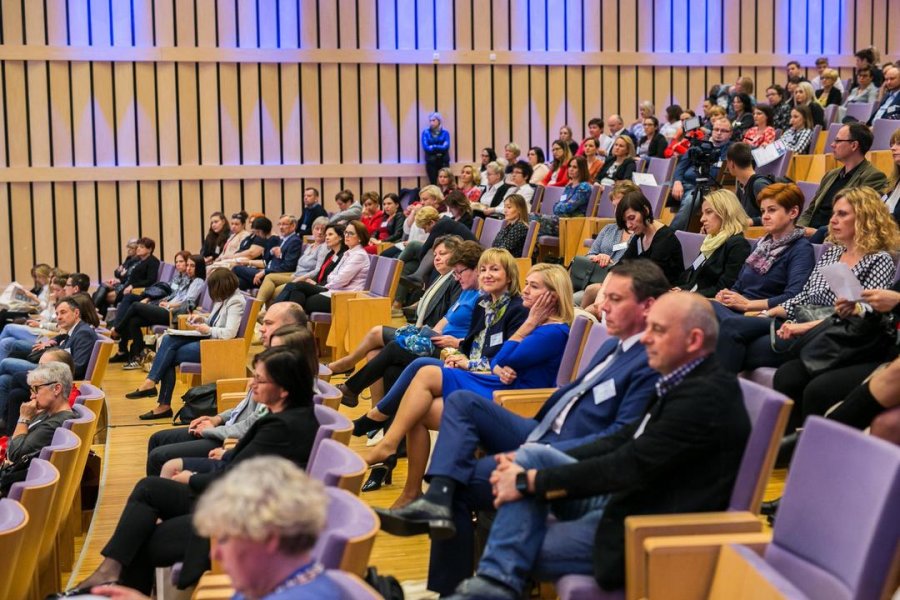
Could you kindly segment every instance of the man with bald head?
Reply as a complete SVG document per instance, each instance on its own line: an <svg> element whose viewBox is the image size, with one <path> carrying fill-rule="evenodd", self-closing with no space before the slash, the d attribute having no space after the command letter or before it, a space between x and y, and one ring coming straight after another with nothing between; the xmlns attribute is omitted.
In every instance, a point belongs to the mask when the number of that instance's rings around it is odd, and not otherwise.
<svg viewBox="0 0 900 600"><path fill-rule="evenodd" d="M617 114L612 114L606 120L606 125L609 131L608 136L601 136L600 141L600 147L597 153L605 157L610 152L617 137L624 135L631 137L633 142L636 142L631 134L625 126L624 122L621 116Z"/></svg>
<svg viewBox="0 0 900 600"><path fill-rule="evenodd" d="M260 408L252 399L252 393L249 389L243 401L232 409L224 411L214 416L202 416L192 420L189 426L160 431L153 434L148 443L147 476L159 476L164 464L170 459L191 457L206 458L211 450L221 447L226 438L240 438L262 414ZM292 302L282 302L273 305L264 315L260 331L263 347L269 348L272 334L280 328L287 326L306 326L308 319L306 313L299 304Z"/></svg>
<svg viewBox="0 0 900 600"><path fill-rule="evenodd" d="M645 417L609 436L564 452L538 444L524 445L514 454L497 456L498 466L491 478L498 511L476 576L463 582L451 598L520 598L530 576L549 581L570 573L593 574L604 589L621 589L624 585L624 519L631 515L718 511L726 508L751 427L736 377L722 370L712 355L716 342L718 325L709 301L695 293L671 292L660 297L650 308L642 340L650 366L661 374ZM546 519L551 509L557 519Z"/></svg>

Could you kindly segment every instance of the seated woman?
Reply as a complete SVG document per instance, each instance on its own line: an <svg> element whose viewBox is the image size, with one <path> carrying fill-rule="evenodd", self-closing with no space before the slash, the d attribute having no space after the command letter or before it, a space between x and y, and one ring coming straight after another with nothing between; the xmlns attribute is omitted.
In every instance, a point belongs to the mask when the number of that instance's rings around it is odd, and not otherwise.
<svg viewBox="0 0 900 600"><path fill-rule="evenodd" d="M461 192L454 190L447 196L447 204L451 209L451 213L465 215L469 221L468 226L464 221L453 218L442 218L433 208L427 207L420 209L416 216L416 225L427 233L428 237L422 245L418 257L411 258L409 262L405 262L403 266L403 284L421 289L424 283L428 281L433 271L432 266L433 248L435 240L448 235L453 235L465 240L476 241L477 239L471 228L471 209L468 205L468 201ZM461 207L464 203L468 208L468 213Z"/></svg>
<svg viewBox="0 0 900 600"><path fill-rule="evenodd" d="M309 284L317 286L323 286L327 283L328 278L337 266L347 250L344 238L345 225L341 224L327 224L324 229L324 245L327 249L325 256L317 271L301 275L281 287L271 304L288 301L295 302L295 289L304 284ZM305 301L305 294L298 291L296 298Z"/></svg>
<svg viewBox="0 0 900 600"><path fill-rule="evenodd" d="M48 286L47 307L40 312L36 318L29 319L23 324L10 323L5 325L0 332L0 361L10 356L16 341L24 341L33 344L43 335L51 335L56 331L55 318L55 306L57 301L63 297L63 288L66 282L67 277L54 277Z"/></svg>
<svg viewBox="0 0 900 600"><path fill-rule="evenodd" d="M303 251L298 261L296 269L293 273L270 273L266 275L257 293L256 298L265 304L272 305L272 298L278 296L287 284L301 279L305 277L313 277L321 270L330 249L325 242L325 231L328 224L328 217L323 216L315 219L312 224L311 231L312 242L304 245Z"/></svg>
<svg viewBox="0 0 900 600"><path fill-rule="evenodd" d="M143 420L163 419L172 417L171 400L175 385L175 368L183 362L200 362L200 341L197 337L165 335L161 342L147 378L136 390L125 395L126 398L132 399L158 396L158 404L154 409L139 416ZM245 300L238 287L239 283L237 277L230 271L219 269L211 274L207 281L208 294L213 301L211 316L207 319L197 316L189 322L191 329L203 335L215 339L231 339L236 337L245 307ZM156 383L160 383L160 389L157 393Z"/></svg>
<svg viewBox="0 0 900 600"><path fill-rule="evenodd" d="M585 257L602 268L609 268L619 262L628 247L628 243L632 235L625 225L624 219L619 217L616 211L617 216L615 222L605 225L598 234ZM575 291L575 303L593 314L598 295L602 293L603 282L590 284L583 290ZM640 192L640 188L631 181L618 181L613 187L610 197L615 210L626 193ZM599 313L593 316L600 318Z"/></svg>
<svg viewBox="0 0 900 600"><path fill-rule="evenodd" d="M890 142L893 156L894 166L892 175L886 187L883 191L882 199L896 222L900 225L900 127L891 135Z"/></svg>
<svg viewBox="0 0 900 600"><path fill-rule="evenodd" d="M805 154L810 153L810 149L811 138L814 126L812 112L808 106L799 106L791 109L790 114L790 127L784 131L780 139L784 143L786 148L797 154Z"/></svg>
<svg viewBox="0 0 900 600"><path fill-rule="evenodd" d="M664 158L664 153L668 143L664 135L659 132L659 122L657 118L651 115L643 119L643 124L644 136L640 138L636 151L637 155L644 160L651 158Z"/></svg>
<svg viewBox="0 0 900 600"><path fill-rule="evenodd" d="M377 192L369 191L362 194L362 213L359 220L364 224L371 238L376 234L383 220L384 214L381 205L381 199Z"/></svg>
<svg viewBox="0 0 900 600"><path fill-rule="evenodd" d="M594 181L604 164L604 159L598 154L599 146L598 140L588 136L583 143L583 154L586 160L588 168L589 180Z"/></svg>
<svg viewBox="0 0 900 600"><path fill-rule="evenodd" d="M224 249L229 237L228 223L226 219L225 214L220 211L214 211L210 217L210 223L208 231L203 241L200 253L208 264L215 262Z"/></svg>
<svg viewBox="0 0 900 600"><path fill-rule="evenodd" d="M800 293L815 265L814 251L802 228L796 227L796 221L802 210L804 199L802 192L796 184L775 183L766 187L758 196L762 217L762 226L767 233L758 242L746 261L733 285L718 292L713 306L719 319L737 316L744 312L767 310Z"/></svg>
<svg viewBox="0 0 900 600"><path fill-rule="evenodd" d="M741 140L746 130L750 129L753 125L754 121L752 110L753 110L753 102L749 95L745 93L736 93L732 100L733 115L732 124L733 131L732 135L732 139L737 140Z"/></svg>
<svg viewBox="0 0 900 600"><path fill-rule="evenodd" d="M634 144L630 137L626 135L620 135L615 140L608 156L602 167L592 181L599 183L604 186L613 185L615 181L630 180L637 167L634 158L636 154Z"/></svg>
<svg viewBox="0 0 900 600"><path fill-rule="evenodd" d="M790 357L791 349L804 334L812 329L824 318L829 316L837 298L820 271L824 266L840 262L850 269L864 289L886 288L894 281L895 263L890 253L900 242L897 226L875 191L868 187L844 188L836 196L829 225L829 241L834 244L821 257L800 293L755 317L730 318L721 321L716 354L723 368L736 373L761 367L777 367Z"/></svg>
<svg viewBox="0 0 900 600"><path fill-rule="evenodd" d="M678 279L676 286L683 290L694 292L711 299L721 290L733 285L751 250L750 245L744 235L748 217L734 193L729 190L721 189L710 193L705 197L701 209L701 231L706 234L697 257Z"/></svg>
<svg viewBox="0 0 900 600"><path fill-rule="evenodd" d="M23 404L29 403L31 396L31 390L28 381L29 372L20 372L14 374L7 393L7 403L5 415L0 413L0 423L5 419L5 427L0 424L0 436L11 436L16 428L21 415L20 408ZM42 354L37 365L44 365L50 362L63 363L73 374L75 366L72 355L64 349L52 348ZM73 383L68 399L69 408L73 405L79 393L77 385Z"/></svg>
<svg viewBox="0 0 900 600"><path fill-rule="evenodd" d="M172 293L161 300L153 301L149 297L130 304L126 311L117 319L115 328L111 329L111 334L119 336L119 354L111 358L109 362L124 362L123 370L133 370L141 367L141 358L145 348L142 328L157 325L171 325L173 321L177 322L177 315L190 313L199 303L200 297L205 287L206 273L206 265L201 255L189 255L185 250L176 254L175 265L177 274L171 283Z"/></svg>
<svg viewBox="0 0 900 600"><path fill-rule="evenodd" d="M389 242L393 243L401 240L403 236L403 226L404 216L401 209L399 197L394 193L387 193L382 200L384 216L374 237L378 241Z"/></svg>
<svg viewBox="0 0 900 600"><path fill-rule="evenodd" d="M842 90L836 86L839 77L838 73L835 69L827 68L821 73L820 80L823 87L815 92L816 96L816 102L824 108L830 105L840 105L843 97Z"/></svg>
<svg viewBox="0 0 900 600"><path fill-rule="evenodd" d="M290 300L300 304L309 315L315 312L331 313L331 291L358 291L363 289L368 274L370 259L364 248L369 240L367 229L360 221L354 220L348 223L343 233L344 245L348 248L335 267L328 275L325 284L318 284L307 278L291 284Z"/></svg>
<svg viewBox="0 0 900 600"><path fill-rule="evenodd" d="M484 249L476 242L450 237L444 239L437 244L434 259L435 269L442 274L425 292L417 307L416 328L428 326L439 335L430 339L434 349L431 356L438 358L443 348L460 348L470 330L475 303L479 295L476 269ZM358 396L366 387L370 387L373 401L380 400L385 389L391 389L405 367L419 356L395 340L396 329L389 327L375 327L368 333L359 347L346 357L328 365L334 374L349 374L357 362L368 355L368 362L363 368L338 387L343 393L343 404L353 407L358 404Z"/></svg>
<svg viewBox="0 0 900 600"><path fill-rule="evenodd" d="M652 207L650 203L640 190L627 193L623 196L616 209L616 222L623 222L632 236L621 259L646 258L656 263L663 271L670 283L676 282L684 269L680 242L672 229L653 218Z"/></svg>
<svg viewBox="0 0 900 600"><path fill-rule="evenodd" d="M370 465L381 464L380 470L388 475L396 462L396 450L406 436L409 467L404 491L393 507L399 507L421 495L421 486L430 450L429 430L437 430L440 423L444 396L458 389L467 389L489 398L495 390L553 387L569 333L569 324L574 316L571 282L566 270L561 266L541 263L530 269L522 295L523 305L529 315L512 335L502 340L502 347L491 359L477 358L460 353L449 354L442 364L422 364L418 360L407 368L395 386L378 406L385 410L397 396L401 397L394 420L381 442L365 458ZM490 341L501 342L495 333ZM482 288L489 288L486 284L483 271ZM378 420L368 416L369 424ZM357 424L366 423L358 419Z"/></svg>
<svg viewBox="0 0 900 600"><path fill-rule="evenodd" d="M246 225L248 218L248 213L244 210L232 214L229 223L229 236L222 250L215 261L226 261L231 259L244 248L242 248L244 241L252 235L246 229Z"/></svg>
<svg viewBox="0 0 900 600"><path fill-rule="evenodd" d="M528 182L532 185L540 185L550 171L550 167L546 162L544 151L540 146L532 146L527 153L527 159L532 169L532 175Z"/></svg>
<svg viewBox="0 0 900 600"><path fill-rule="evenodd" d="M27 376L27 382L31 389L32 401L21 404L16 426L11 435L7 451L7 465L22 461L25 468L5 471L0 490L0 497L5 496L14 482L24 480L27 474L27 466L23 463L51 443L56 428L62 425L65 420L76 418L75 413L71 411L68 400L72 385L72 371L67 365L57 362L48 362L30 371Z"/></svg>
<svg viewBox="0 0 900 600"><path fill-rule="evenodd" d="M815 102L815 92L808 80L797 83L793 95L794 102L792 107L808 106L812 115L814 126L817 125L825 129L826 127L823 107L817 102Z"/></svg>
<svg viewBox="0 0 900 600"><path fill-rule="evenodd" d="M540 183L546 187L565 187L568 183L570 161L572 160L572 151L569 144L562 140L555 140L551 146L551 154L553 159L546 174Z"/></svg>
<svg viewBox="0 0 900 600"><path fill-rule="evenodd" d="M216 472L196 474L184 470L171 480L150 476L138 482L130 496L112 536L102 551L104 559L98 568L77 587L89 587L113 580L148 594L153 585L155 567L184 562L178 585L183 588L192 585L209 566L209 543L192 531L191 522L193 508L199 495L215 480L246 460L259 456L280 456L302 468L306 466L318 426L313 408L312 379L306 360L294 351L282 348L272 348L261 353L254 359L253 399L268 408L268 413L255 422L235 448L223 455L224 468Z"/></svg>
<svg viewBox="0 0 900 600"><path fill-rule="evenodd" d="M491 244L493 248L501 248L507 250L515 257L522 257L529 228L528 222L528 208L524 197L517 193L507 196L504 200L504 223Z"/></svg>
<svg viewBox="0 0 900 600"><path fill-rule="evenodd" d="M146 237L138 238L135 250L135 256L137 261L130 269L122 282L106 294L94 292L96 310L105 317L110 306L115 306L125 298L131 296L134 288L145 288L155 283L157 279L160 262L153 254L156 244L154 240Z"/></svg>
<svg viewBox="0 0 900 600"><path fill-rule="evenodd" d="M458 189L465 194L471 203L478 203L484 189L480 185L480 179L478 166L474 164L464 164L461 168L459 178Z"/></svg>
<svg viewBox="0 0 900 600"><path fill-rule="evenodd" d="M240 244L237 251L231 258L214 262L207 267L208 273L217 268L226 268L230 269L236 265L252 266L258 268L265 268L265 262L264 257L270 249L280 242L280 238L271 235L272 227L272 221L263 215L259 215L251 220L251 232Z"/></svg>
<svg viewBox="0 0 900 600"><path fill-rule="evenodd" d="M753 110L753 118L754 126L747 129L743 136L743 142L749 144L752 148L756 148L767 145L775 141L776 137L776 133L775 129L772 125L774 114L772 108L766 105L759 104Z"/></svg>
<svg viewBox="0 0 900 600"><path fill-rule="evenodd" d="M577 156L569 160L567 182L560 198L554 206L552 215L538 214L530 214L530 220L540 221L540 235L559 236L559 218L585 216L592 189L588 176L587 164L584 156Z"/></svg>

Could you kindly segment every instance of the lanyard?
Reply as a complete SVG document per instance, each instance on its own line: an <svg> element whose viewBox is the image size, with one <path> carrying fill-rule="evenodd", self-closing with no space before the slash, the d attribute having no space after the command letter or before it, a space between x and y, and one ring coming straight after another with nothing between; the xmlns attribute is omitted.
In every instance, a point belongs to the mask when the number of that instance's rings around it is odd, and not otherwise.
<svg viewBox="0 0 900 600"><path fill-rule="evenodd" d="M306 584L310 582L320 575L323 571L322 565L314 561L302 566L294 572L274 590L269 595L274 596L279 594L284 591L297 586Z"/></svg>

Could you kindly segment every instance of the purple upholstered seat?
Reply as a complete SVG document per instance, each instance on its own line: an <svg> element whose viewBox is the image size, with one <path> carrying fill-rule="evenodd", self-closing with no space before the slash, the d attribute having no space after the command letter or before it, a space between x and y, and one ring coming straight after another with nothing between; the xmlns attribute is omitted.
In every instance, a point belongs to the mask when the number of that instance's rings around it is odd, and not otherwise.
<svg viewBox="0 0 900 600"><path fill-rule="evenodd" d="M370 264L364 289L374 296L382 297L386 297L390 295L390 289L394 279L396 272L400 267L401 263L398 259L375 255L369 256ZM331 323L332 319L331 313L315 312L310 315L310 321L317 323Z"/></svg>
<svg viewBox="0 0 900 600"><path fill-rule="evenodd" d="M70 431L77 425L89 423L95 419L96 417L92 411L83 404L79 404L76 399L76 404L72 405L72 410L77 414L76 418L70 419L63 422L62 428Z"/></svg>
<svg viewBox="0 0 900 600"><path fill-rule="evenodd" d="M325 572L325 576L332 580L341 591L341 600L373 600L382 598L374 590L358 577L346 572L335 569L330 569Z"/></svg>
<svg viewBox="0 0 900 600"><path fill-rule="evenodd" d="M350 419L337 411L317 403L314 407L315 416L319 425L310 454L309 462L314 461L316 453L320 444L323 439L330 439L334 437L335 432L351 430L353 425Z"/></svg>
<svg viewBox="0 0 900 600"><path fill-rule="evenodd" d="M687 269L696 259L699 254L705 236L702 234L683 231L676 231L675 234L681 245L684 268Z"/></svg>
<svg viewBox="0 0 900 600"><path fill-rule="evenodd" d="M675 165L677 161L677 157L673 157L668 159L662 158L651 157L648 162L646 172L653 175L656 180L658 186L662 186L669 182L673 174Z"/></svg>
<svg viewBox="0 0 900 600"><path fill-rule="evenodd" d="M787 150L781 157L756 169L756 173L760 175L764 175L772 177L783 177L786 173L793 154L792 150Z"/></svg>
<svg viewBox="0 0 900 600"><path fill-rule="evenodd" d="M582 357L576 372L576 377L581 375L586 369L602 345L608 340L610 336L605 325L601 323L593 325L588 335L588 339L582 352Z"/></svg>
<svg viewBox="0 0 900 600"><path fill-rule="evenodd" d="M593 216L597 209L601 190L601 186L597 184L593 184L590 196L585 211L585 216ZM538 242L541 246L558 247L560 242L559 236L553 236L543 235L538 238ZM544 210L544 204L541 205L541 213L546 214L553 214L551 209L549 213ZM558 190L562 191L563 188L549 188L548 191L553 190ZM554 204L560 199L555 198ZM546 194L544 203L546 203Z"/></svg>
<svg viewBox="0 0 900 600"><path fill-rule="evenodd" d="M21 505L16 501L9 499L0 499L0 535L8 532L21 526L26 520L27 515Z"/></svg>
<svg viewBox="0 0 900 600"><path fill-rule="evenodd" d="M44 486L52 482L58 478L59 474L55 467L45 460L40 458L36 458L31 460L25 482L14 482L7 497L13 500L20 501L23 493L27 488Z"/></svg>
<svg viewBox="0 0 900 600"><path fill-rule="evenodd" d="M325 527L312 551L312 557L320 562L325 569L340 568L348 542L366 535L378 527L377 516L365 503L355 496L344 490L328 487L326 491L329 500Z"/></svg>
<svg viewBox="0 0 900 600"><path fill-rule="evenodd" d="M536 221L531 221L528 226L528 230L522 252L518 258L530 258L536 245L537 239L540 229L540 224Z"/></svg>
<svg viewBox="0 0 900 600"><path fill-rule="evenodd" d="M176 269L174 264L166 262L161 262L158 270L157 277L157 282L164 282L168 283L173 279L176 273Z"/></svg>
<svg viewBox="0 0 900 600"><path fill-rule="evenodd" d="M662 205L668 194L669 188L668 186L659 186L639 185L641 191L648 200L651 206L653 215L657 217L660 215Z"/></svg>
<svg viewBox="0 0 900 600"><path fill-rule="evenodd" d="M494 240L505 222L501 219L487 218L482 227L480 235L479 242L483 247L488 248L492 247Z"/></svg>
<svg viewBox="0 0 900 600"><path fill-rule="evenodd" d="M102 390L88 383L82 383L78 385L79 393L75 401L75 405L83 405L86 400L94 399L103 396Z"/></svg>
<svg viewBox="0 0 900 600"><path fill-rule="evenodd" d="M327 397L342 396L342 394L338 388L326 381L320 379L316 383L316 392L313 398L313 402L318 405L323 404L323 400Z"/></svg>
<svg viewBox="0 0 900 600"><path fill-rule="evenodd" d="M783 407L789 400L781 394L752 382L741 379L740 383L743 394L743 399L751 424L751 430L737 475L729 505L729 510L758 512L764 486L760 482L767 478L771 470L774 453L769 451L774 439L780 439L783 432L785 415L781 417ZM592 577L581 575L566 575L559 580L556 586L561 600L616 600L624 597L623 591L607 592L600 589Z"/></svg>
<svg viewBox="0 0 900 600"><path fill-rule="evenodd" d="M583 316L578 316L572 323L566 346L565 346L557 376L556 384L561 387L570 383L574 377L577 359L582 348L582 344L585 342L584 338L594 322Z"/></svg>
<svg viewBox="0 0 900 600"><path fill-rule="evenodd" d="M818 190L819 184L814 182L798 181L797 184L804 196L804 210L808 206Z"/></svg>
<svg viewBox="0 0 900 600"><path fill-rule="evenodd" d="M564 188L562 187L550 186L552 187L544 187L540 204L536 211L535 208L535 204L532 205L532 212L536 212L540 214L549 215L553 215L553 209L555 205L561 198Z"/></svg>
<svg viewBox="0 0 900 600"><path fill-rule="evenodd" d="M596 202L595 210L588 213L591 216L595 216L601 218L615 218L615 208L610 199L613 187L614 186L605 186Z"/></svg>
<svg viewBox="0 0 900 600"><path fill-rule="evenodd" d="M91 380L99 359L100 352L104 344L115 344L111 338L103 336L98 336L98 337L94 344L85 373L84 380Z"/></svg>
<svg viewBox="0 0 900 600"><path fill-rule="evenodd" d="M835 598L857 600L880 597L897 551L900 526L900 447L834 422L812 416L807 421L794 456L775 524L772 540L761 559L772 569L769 573L793 585L809 598Z"/></svg>
<svg viewBox="0 0 900 600"><path fill-rule="evenodd" d="M40 452L39 457L45 460L50 461L53 453L61 451L68 451L76 448L79 444L79 438L67 428L63 427L58 427L55 431L50 445L43 447Z"/></svg>
<svg viewBox="0 0 900 600"><path fill-rule="evenodd" d="M852 117L859 121L866 123L874 111L875 103L873 102L854 102L848 104L845 117Z"/></svg>
<svg viewBox="0 0 900 600"><path fill-rule="evenodd" d="M768 367L761 367L756 369L742 373L741 376L746 379L767 388L772 388L773 386L774 375L776 371L776 368Z"/></svg>
<svg viewBox="0 0 900 600"><path fill-rule="evenodd" d="M872 125L872 131L874 139L871 149L871 151L889 150L891 148L890 139L892 135L900 126L896 120L882 119L876 119Z"/></svg>
<svg viewBox="0 0 900 600"><path fill-rule="evenodd" d="M367 467L365 461L355 452L339 442L329 439L321 439L312 460L308 463L306 471L309 476L330 487L337 487L341 478L353 474L363 473Z"/></svg>

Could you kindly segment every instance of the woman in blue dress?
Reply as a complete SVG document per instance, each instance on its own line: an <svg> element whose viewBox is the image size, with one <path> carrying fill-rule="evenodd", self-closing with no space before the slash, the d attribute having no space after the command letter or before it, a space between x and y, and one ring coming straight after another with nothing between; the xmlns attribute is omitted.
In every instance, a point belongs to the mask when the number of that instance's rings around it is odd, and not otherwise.
<svg viewBox="0 0 900 600"><path fill-rule="evenodd" d="M402 376L391 392L403 394L393 422L380 444L374 447L367 457L369 465L381 464L394 454L401 441L406 437L409 466L405 489L393 507L402 506L419 496L430 449L430 430L438 430L443 406L443 396L459 389L471 390L490 398L495 390L554 387L562 355L568 339L569 326L574 316L571 281L566 270L560 266L541 263L530 269L522 295L523 306L529 311L526 319L503 343L499 351L491 358L453 353L446 357L443 365L426 364L421 367L406 387ZM483 332L475 338L472 348L498 341L497 334L489 336ZM481 270L481 287L488 292L495 276L490 270ZM394 465L390 462L380 467L389 471Z"/></svg>

